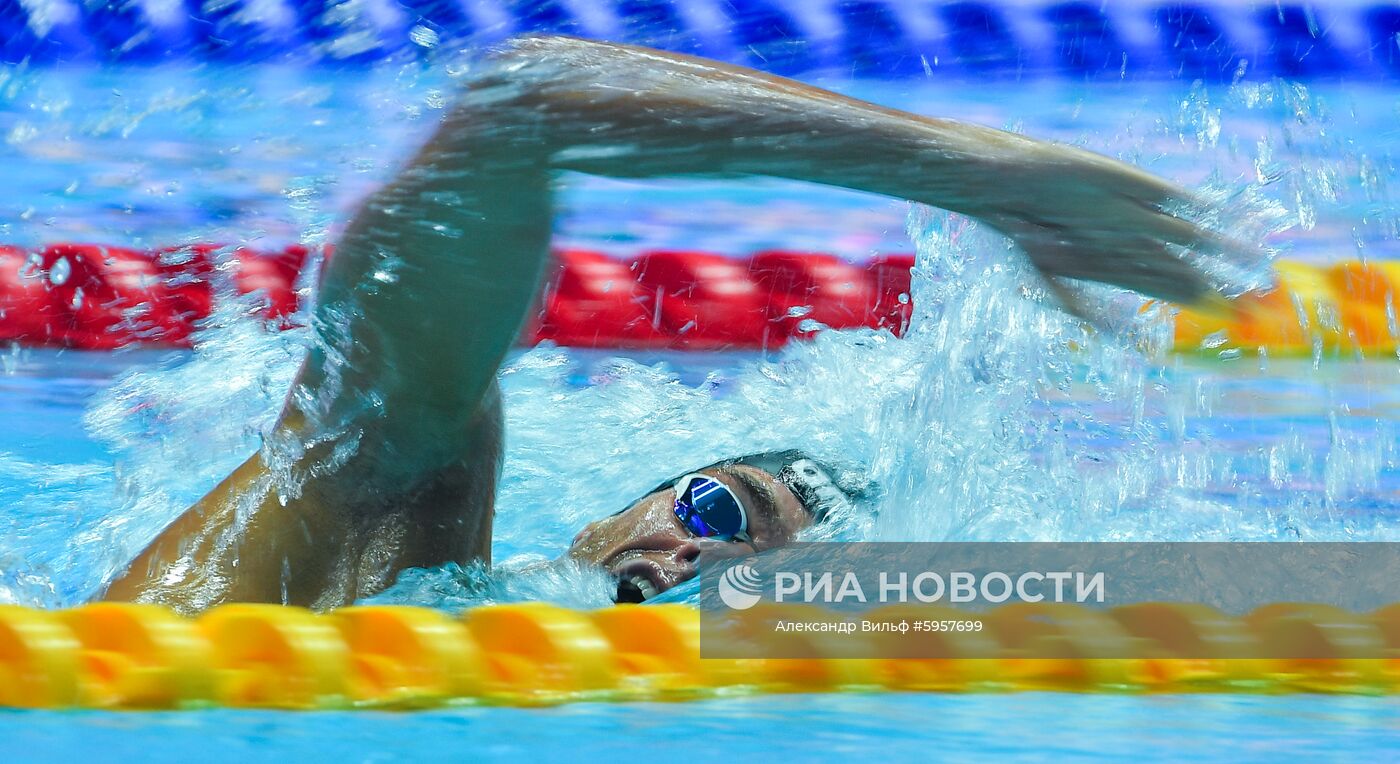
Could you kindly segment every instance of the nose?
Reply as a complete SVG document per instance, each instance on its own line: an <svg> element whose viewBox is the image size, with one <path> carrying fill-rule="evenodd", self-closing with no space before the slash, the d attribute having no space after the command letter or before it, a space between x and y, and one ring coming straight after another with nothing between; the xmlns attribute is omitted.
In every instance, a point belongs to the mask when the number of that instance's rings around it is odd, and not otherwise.
<svg viewBox="0 0 1400 764"><path fill-rule="evenodd" d="M704 550L704 546L697 544L694 538L669 529L636 537L618 546L613 554L629 551L638 551L649 552L671 561L682 567L694 567L698 558Z"/></svg>
<svg viewBox="0 0 1400 764"><path fill-rule="evenodd" d="M667 587L693 577L698 571L698 560L706 547L691 537L668 530L631 538L611 549L605 559L611 560L630 552L641 552L664 572L663 586Z"/></svg>
<svg viewBox="0 0 1400 764"><path fill-rule="evenodd" d="M694 566L703 550L694 540L688 538L674 549L673 553L678 563Z"/></svg>

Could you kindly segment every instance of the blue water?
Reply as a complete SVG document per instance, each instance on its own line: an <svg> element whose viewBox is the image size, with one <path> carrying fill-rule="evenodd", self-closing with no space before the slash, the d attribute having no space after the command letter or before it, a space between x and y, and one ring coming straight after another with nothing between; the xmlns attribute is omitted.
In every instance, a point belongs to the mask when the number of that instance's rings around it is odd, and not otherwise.
<svg viewBox="0 0 1400 764"><path fill-rule="evenodd" d="M771 245L814 247L859 259L876 251L918 250L915 326L903 341L872 331L828 335L775 356L614 356L543 348L514 356L502 376L509 434L491 571L450 567L409 573L382 599L452 608L499 599L549 599L583 607L607 602L603 582L578 572L537 573L585 522L615 510L660 478L731 454L801 444L824 457L859 464L878 489L879 511L822 531L830 537L914 540L1356 540L1400 538L1400 369L1393 354L1305 359L1172 357L1161 351L1168 324L1120 297L1110 304L1129 328L1107 337L1022 296L1034 278L1000 240L966 223L885 200L777 183L629 184L574 179L558 224L558 239L625 254L651 246L697 246L736 254ZM192 714L0 713L0 749L6 761L34 757L243 759L262 753L320 759L615 758L628 752L701 759L792 753L835 759L881 750L895 759L1025 757L1253 759L1374 757L1395 747L1395 700L1316 697L1138 697L1023 694L999 696L865 695L768 697L681 705L583 705L544 710L487 709L404 714L280 714L222 711ZM0 90L0 166L12 168L0 193L0 238L29 244L76 237L137 245L202 240L257 244L329 239L355 201L388 174L445 103L454 73L403 67L343 77L297 70L159 71L4 70ZM0 601L59 607L85 600L171 519L253 450L280 403L307 338L234 319L238 306L227 301L189 353L126 352L101 355L8 348L0 359ZM1123 157L1226 198L1243 217L1267 217L1268 242L1304 260L1394 256L1400 223L1394 199L1397 91L1381 86L1237 85L1028 83L1015 97L967 83L913 81L896 84L821 82L901 106L1060 138ZM611 486L561 506L560 484Z"/></svg>
<svg viewBox="0 0 1400 764"><path fill-rule="evenodd" d="M243 762L257 760L364 762L676 760L702 762L755 761L786 757L815 762L840 762L873 757L894 761L1041 761L1090 760L1268 762L1283 760L1332 761L1382 760L1400 745L1400 701L1394 698L1213 696L1128 696L1027 693L1008 695L793 695L668 704L579 705L548 709L464 709L393 714L378 712L307 713L224 711L190 713L0 712L0 755L10 762L59 760Z"/></svg>
<svg viewBox="0 0 1400 764"><path fill-rule="evenodd" d="M274 244L325 238L364 195L389 176L451 102L454 85L471 68L381 67L347 75L311 68L0 69L0 166L15 168L0 190L0 241L32 244L78 239L133 245L164 245L189 241ZM1397 220L1391 198L1400 133L1394 126L1398 90L1382 83L1291 83L1093 82L1038 78L994 89L965 81L933 79L881 82L815 76L812 83L920 113L962 119L1081 145L1141 164L1186 185L1196 185L1216 175L1234 190L1254 181L1286 205L1296 225L1282 243L1290 256L1319 261L1358 256L1397 257ZM876 252L908 252L905 203L783 182L635 183L573 177L565 188L555 233L560 244L596 247L625 256L649 247L688 247L737 254L772 246L827 250L859 261Z"/></svg>

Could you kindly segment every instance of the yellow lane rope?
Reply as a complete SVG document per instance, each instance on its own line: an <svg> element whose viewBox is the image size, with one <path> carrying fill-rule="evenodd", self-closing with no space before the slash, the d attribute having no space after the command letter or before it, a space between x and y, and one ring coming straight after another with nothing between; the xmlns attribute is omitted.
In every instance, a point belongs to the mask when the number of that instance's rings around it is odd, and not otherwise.
<svg viewBox="0 0 1400 764"><path fill-rule="evenodd" d="M701 659L699 611L685 605L621 606L584 613L539 603L477 607L455 617L435 610L397 606L350 607L324 614L278 605L236 604L219 607L192 621L153 605L99 603L59 612L0 605L0 707L166 709L216 706L296 709L433 707L456 704L547 705L580 700L679 700L774 692L891 691L985 692L1027 690L1142 692L1327 692L1380 694L1400 691L1400 604L1360 615L1321 605L1276 603L1237 619L1201 605L1141 604L1101 610L1062 604L1010 604L978 615L985 630L922 635L923 646L936 645L940 658L906 657L910 643L889 633L851 635L838 640L820 634L797 642L802 658ZM770 606L766 617L812 618L821 613L809 606ZM892 607L863 616L892 622L928 613ZM1262 658L1305 653L1306 659ZM852 640L868 640L854 653Z"/></svg>

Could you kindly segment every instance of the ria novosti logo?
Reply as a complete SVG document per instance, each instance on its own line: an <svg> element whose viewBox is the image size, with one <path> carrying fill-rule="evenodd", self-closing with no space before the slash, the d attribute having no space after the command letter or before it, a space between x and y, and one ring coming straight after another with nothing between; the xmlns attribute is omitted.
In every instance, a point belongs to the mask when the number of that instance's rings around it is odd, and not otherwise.
<svg viewBox="0 0 1400 764"><path fill-rule="evenodd" d="M757 604L761 597L761 577L752 567L745 564L735 564L723 572L718 580L718 594L723 603L731 609L746 610Z"/></svg>
<svg viewBox="0 0 1400 764"><path fill-rule="evenodd" d="M1011 600L1030 603L1045 602L1105 602L1106 577L1103 571L1028 571L1015 574L999 571L923 571L912 577L905 571L880 571L876 577L867 571L865 580L856 572L778 571L772 574L773 601L778 604L789 602L831 604L906 603L910 602L963 604L976 602L998 604ZM721 601L732 610L747 610L758 604L763 594L763 577L749 565L737 562L720 574L717 586Z"/></svg>

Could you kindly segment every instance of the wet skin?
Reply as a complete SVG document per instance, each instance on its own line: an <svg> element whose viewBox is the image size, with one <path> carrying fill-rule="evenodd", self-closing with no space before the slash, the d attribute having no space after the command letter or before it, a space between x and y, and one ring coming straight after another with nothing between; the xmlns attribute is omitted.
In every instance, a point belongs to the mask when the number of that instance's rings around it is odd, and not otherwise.
<svg viewBox="0 0 1400 764"><path fill-rule="evenodd" d="M567 555L574 560L602 567L618 580L618 602L646 600L696 576L702 561L758 552L786 545L811 523L811 517L790 489L763 470L742 464L704 469L699 473L715 478L733 491L748 513L748 539L725 540L697 537L681 523L674 509L676 493L672 487L649 494L613 516L590 523L575 538Z"/></svg>

